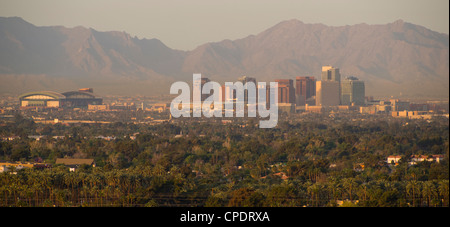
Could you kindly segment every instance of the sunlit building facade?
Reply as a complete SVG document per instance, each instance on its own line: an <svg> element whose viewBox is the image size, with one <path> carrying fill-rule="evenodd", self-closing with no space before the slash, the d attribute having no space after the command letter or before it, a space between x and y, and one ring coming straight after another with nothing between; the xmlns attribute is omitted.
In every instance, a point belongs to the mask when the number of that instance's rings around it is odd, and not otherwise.
<svg viewBox="0 0 450 227"><path fill-rule="evenodd" d="M336 106L340 105L340 98L339 94L340 86L339 82L335 81L317 81L316 84L316 105L319 106Z"/></svg>
<svg viewBox="0 0 450 227"><path fill-rule="evenodd" d="M278 83L278 103L288 103L295 104L295 90L292 79L278 79L274 81Z"/></svg>
<svg viewBox="0 0 450 227"><path fill-rule="evenodd" d="M316 93L316 81L315 77L296 77L296 82L295 95L296 105L301 106L305 105L309 99L315 97Z"/></svg>
<svg viewBox="0 0 450 227"><path fill-rule="evenodd" d="M92 88L88 89L84 88L77 91L73 91L61 93L56 92L52 91L42 91L25 93L19 96L20 107L25 108L33 107L52 108L60 108L64 107L71 108L86 108L90 105L100 105L103 103L103 99L95 95Z"/></svg>

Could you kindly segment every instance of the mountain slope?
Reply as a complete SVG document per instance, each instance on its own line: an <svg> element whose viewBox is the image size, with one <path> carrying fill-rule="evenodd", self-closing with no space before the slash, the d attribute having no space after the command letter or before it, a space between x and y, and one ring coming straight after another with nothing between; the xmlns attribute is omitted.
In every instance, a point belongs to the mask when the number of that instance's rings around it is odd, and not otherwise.
<svg viewBox="0 0 450 227"><path fill-rule="evenodd" d="M89 86L98 88L101 93L124 94L148 94L154 92L165 92L165 87L172 83L180 68L185 54L184 52L170 49L157 39L136 39L123 32L100 32L82 27L68 28L59 26L53 27L37 27L19 18L0 18L0 69L1 79L5 87L0 87L1 91L8 92L20 91L27 89L56 89L45 85L57 86L61 89Z"/></svg>
<svg viewBox="0 0 450 227"><path fill-rule="evenodd" d="M223 78L230 79L229 76L245 74L266 81L276 78L288 78L295 79L295 76L315 76L320 79L321 65L332 65L341 69L343 76L354 75L366 81L367 93L374 95L396 95L400 94L442 96L449 93L449 75L448 35L434 32L422 27L399 21L385 25L370 25L362 24L350 26L330 27L320 24L305 24L296 20L289 20L281 23L255 36L250 36L239 40L205 44L194 50L187 57L183 68L184 72L199 71L214 78ZM212 66L219 65L219 70Z"/></svg>
<svg viewBox="0 0 450 227"><path fill-rule="evenodd" d="M47 27L37 27L19 18L0 18L0 88L0 92L9 92L18 93L31 90L48 89L74 89L78 87L94 87L99 92L106 94L169 94L169 85L176 80L192 81L192 73L200 73L204 76L219 82L232 81L243 75L254 77L259 81L272 81L278 78L289 78L293 79L297 76L315 76L320 79L321 65L332 65L341 69L343 77L352 75L366 81L366 94L378 96L405 95L443 97L448 97L449 85L449 35L435 32L428 29L399 20L389 24L381 25L360 24L349 26L332 27L321 24L306 24L296 20L284 21L256 35L252 35L241 39L204 44L191 51L172 50L157 39L138 39L124 32L102 32L81 27L67 28L59 26Z"/></svg>

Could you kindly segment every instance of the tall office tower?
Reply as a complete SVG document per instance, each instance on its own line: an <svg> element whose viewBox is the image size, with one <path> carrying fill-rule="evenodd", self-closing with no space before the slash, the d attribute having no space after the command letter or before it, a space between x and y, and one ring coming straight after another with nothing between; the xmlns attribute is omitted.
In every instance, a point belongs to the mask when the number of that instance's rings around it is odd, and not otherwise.
<svg viewBox="0 0 450 227"><path fill-rule="evenodd" d="M202 102L211 95L209 94L202 94L203 85L208 82L211 81L207 78L203 78L203 77L198 81L194 81L193 88L194 91L195 89L195 92L199 92L201 99L200 99Z"/></svg>
<svg viewBox="0 0 450 227"><path fill-rule="evenodd" d="M225 102L232 102L236 101L236 90L231 87L223 85L221 87L222 101Z"/></svg>
<svg viewBox="0 0 450 227"><path fill-rule="evenodd" d="M326 80L324 81L317 81L316 84L316 105L319 106L338 106L340 103L340 96L339 94L340 86L339 82L335 81L332 81Z"/></svg>
<svg viewBox="0 0 450 227"><path fill-rule="evenodd" d="M256 80L257 79L250 77L245 76L238 78L238 82L239 81L243 83L245 86L245 83L250 82L251 82L255 83L256 86Z"/></svg>
<svg viewBox="0 0 450 227"><path fill-rule="evenodd" d="M292 79L278 79L274 81L277 82L278 82L278 103L288 103L295 104L295 91Z"/></svg>
<svg viewBox="0 0 450 227"><path fill-rule="evenodd" d="M208 94L202 94L203 85L210 81L209 79L205 77L202 77L198 80L194 80L193 84L192 85L192 92L194 95L190 98L192 99L192 103L196 102L195 101L193 96L194 96L197 94L201 95L200 96L200 101L202 102L210 96L212 95Z"/></svg>
<svg viewBox="0 0 450 227"><path fill-rule="evenodd" d="M262 97L258 97L257 99L257 103L260 104L260 98L262 98L264 97L263 93L265 93L265 97L266 103L265 101L266 109L271 107L270 106L271 97L274 97L274 93L275 91L274 89L270 89L270 83L266 83L266 84L259 85L259 84L255 87L257 87L257 93L262 92L260 93ZM262 106L265 103L261 103Z"/></svg>
<svg viewBox="0 0 450 227"><path fill-rule="evenodd" d="M225 93L225 85L221 85L220 91L221 97L221 101L224 102L225 102L226 98Z"/></svg>
<svg viewBox="0 0 450 227"><path fill-rule="evenodd" d="M305 105L307 100L316 95L316 81L315 77L296 77L296 90L295 88L296 93L295 98L297 106L301 105Z"/></svg>
<svg viewBox="0 0 450 227"><path fill-rule="evenodd" d="M358 80L358 78L351 76L350 77L346 77L345 80L341 81L341 104L344 105L351 105L352 103L356 105L364 105L365 103L365 86L363 81Z"/></svg>
<svg viewBox="0 0 450 227"><path fill-rule="evenodd" d="M341 80L339 68L335 68L331 66L323 66L322 69L321 80L324 81L337 81L339 82Z"/></svg>
<svg viewBox="0 0 450 227"><path fill-rule="evenodd" d="M337 94L336 92L336 96L340 99L341 94L340 87L341 77L340 73L339 68L335 68L332 66L324 66L322 67L321 80L324 81L335 81L339 83L339 90ZM339 105L341 102L340 100L340 102Z"/></svg>
<svg viewBox="0 0 450 227"><path fill-rule="evenodd" d="M256 79L251 77L244 76L240 78L237 80L243 83L242 84L245 86L247 82L253 82L255 86L255 89L257 86ZM248 95L248 91L246 88L244 91L244 102L247 103L249 98ZM251 101L254 103L256 103L257 92L257 88L256 91L256 95L255 97L251 97Z"/></svg>

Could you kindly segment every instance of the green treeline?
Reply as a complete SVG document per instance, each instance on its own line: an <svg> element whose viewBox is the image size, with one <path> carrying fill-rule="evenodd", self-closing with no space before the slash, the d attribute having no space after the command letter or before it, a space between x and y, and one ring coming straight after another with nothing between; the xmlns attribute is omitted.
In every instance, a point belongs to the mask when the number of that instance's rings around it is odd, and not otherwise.
<svg viewBox="0 0 450 227"><path fill-rule="evenodd" d="M432 121L397 119L372 119L365 121L353 121L346 118L329 120L328 116L318 115L301 121L281 120L276 128L260 130L253 120L243 120L234 124L224 124L220 121L179 121L156 125L116 124L39 125L17 115L14 123L6 123L0 126L0 136L21 135L20 139L0 142L0 160L29 162L42 161L50 163L61 157L94 158L97 167L83 166L71 173L65 166L55 165L48 169L23 169L14 174L8 172L0 173L0 206L202 206L277 207L300 206L371 206L375 207L438 206L449 206L449 134L448 119L436 119ZM445 160L438 162L420 162L415 165L409 165L411 155L443 155ZM389 155L399 155L403 157L397 165L387 164L386 160ZM30 138L26 135L45 135L39 141ZM99 135L117 137L112 140L98 139ZM62 136L61 140L51 136Z"/></svg>

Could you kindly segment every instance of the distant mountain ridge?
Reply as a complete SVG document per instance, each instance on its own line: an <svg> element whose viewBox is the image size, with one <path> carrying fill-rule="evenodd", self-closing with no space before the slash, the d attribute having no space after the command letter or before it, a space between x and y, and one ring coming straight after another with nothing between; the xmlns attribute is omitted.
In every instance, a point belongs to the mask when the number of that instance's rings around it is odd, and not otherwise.
<svg viewBox="0 0 450 227"><path fill-rule="evenodd" d="M297 76L315 76L320 79L321 65L331 65L340 68L343 77L353 75L366 82L366 95L448 97L449 87L449 36L426 28L399 20L385 25L374 25L360 24L349 26L332 27L321 24L306 24L297 20L284 21L258 34L235 40L224 40L220 42L207 43L189 51L172 50L157 39L139 39L124 32L102 32L83 27L67 28L61 26L37 27L17 17L7 18L0 18L0 92L18 93L36 90L62 90L80 87L94 87L98 93L105 94L132 95L139 94L144 95L169 94L169 85L178 80L191 81L193 73L200 73L204 76L219 82L232 81L243 75L254 77L259 81L272 81L278 78L289 78L293 79Z"/></svg>

